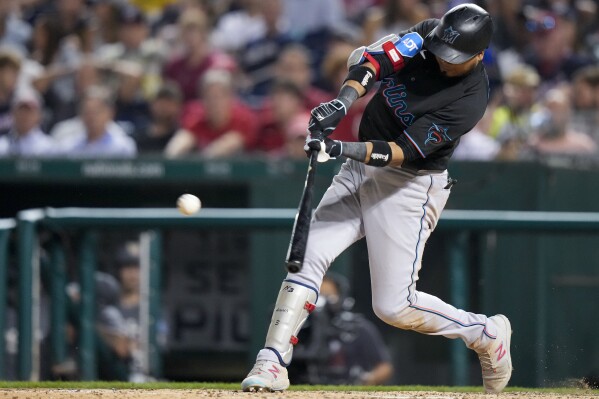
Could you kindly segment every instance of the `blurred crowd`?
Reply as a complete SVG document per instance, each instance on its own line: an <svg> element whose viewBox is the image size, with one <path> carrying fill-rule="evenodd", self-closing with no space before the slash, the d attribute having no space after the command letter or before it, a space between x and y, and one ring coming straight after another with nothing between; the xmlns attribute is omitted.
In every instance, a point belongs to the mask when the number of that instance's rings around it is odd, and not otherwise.
<svg viewBox="0 0 599 399"><path fill-rule="evenodd" d="M0 157L132 157L151 154L168 157L197 156L208 158L248 155L301 158L310 109L336 95L345 77L347 57L355 47L371 43L391 32L397 33L427 18L437 18L461 1L415 0L1 0L0 5ZM458 146L455 159L504 160L538 159L549 155L596 156L599 142L599 16L595 0L496 0L475 2L488 9L495 21L495 35L484 59L491 83L490 102L486 115ZM347 141L356 141L360 117L368 98L357 101L332 137Z"/></svg>

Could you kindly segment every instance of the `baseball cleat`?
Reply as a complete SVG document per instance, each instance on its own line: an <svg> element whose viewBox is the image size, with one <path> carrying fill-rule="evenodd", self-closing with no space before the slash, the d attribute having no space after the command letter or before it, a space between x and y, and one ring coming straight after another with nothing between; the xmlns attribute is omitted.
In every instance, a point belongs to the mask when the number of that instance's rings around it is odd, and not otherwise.
<svg viewBox="0 0 599 399"><path fill-rule="evenodd" d="M497 327L497 336L490 348L483 352L479 352L478 355L481 365L483 382L486 393L500 393L506 386L511 376L512 370L512 364L510 350L510 343L512 331L509 320L503 315L496 315L489 318Z"/></svg>
<svg viewBox="0 0 599 399"><path fill-rule="evenodd" d="M280 365L279 363L268 360L257 360L254 366L245 379L241 382L242 390L246 392L267 392L282 391L288 388L290 384L286 368Z"/></svg>

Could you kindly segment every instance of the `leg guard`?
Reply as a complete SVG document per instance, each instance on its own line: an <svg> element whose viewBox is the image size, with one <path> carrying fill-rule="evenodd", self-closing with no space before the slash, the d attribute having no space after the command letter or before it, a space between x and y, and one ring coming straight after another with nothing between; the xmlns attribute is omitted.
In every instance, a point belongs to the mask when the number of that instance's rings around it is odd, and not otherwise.
<svg viewBox="0 0 599 399"><path fill-rule="evenodd" d="M293 347L298 341L297 335L301 327L315 307L318 296L318 290L307 285L291 280L284 280L278 296L266 339L265 348L273 351L278 356L280 364L286 367L290 362L292 357Z"/></svg>

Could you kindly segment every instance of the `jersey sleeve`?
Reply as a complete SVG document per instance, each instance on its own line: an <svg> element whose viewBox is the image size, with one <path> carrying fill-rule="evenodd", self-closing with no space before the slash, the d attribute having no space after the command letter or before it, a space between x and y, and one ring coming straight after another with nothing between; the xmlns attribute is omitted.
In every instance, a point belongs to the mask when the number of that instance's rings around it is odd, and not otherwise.
<svg viewBox="0 0 599 399"><path fill-rule="evenodd" d="M482 117L484 113L484 108L473 106L470 101L458 101L447 106L435 112L423 116L415 120L410 126L406 128L401 136L395 140L398 145L404 152L404 159L409 162L421 158L425 158L431 154L438 151L450 149L456 146L460 137L470 131Z"/></svg>

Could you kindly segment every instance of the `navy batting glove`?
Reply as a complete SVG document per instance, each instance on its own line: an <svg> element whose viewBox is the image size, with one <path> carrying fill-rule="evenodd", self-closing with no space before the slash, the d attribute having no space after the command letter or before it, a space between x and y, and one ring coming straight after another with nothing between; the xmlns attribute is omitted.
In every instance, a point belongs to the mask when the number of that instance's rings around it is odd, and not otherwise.
<svg viewBox="0 0 599 399"><path fill-rule="evenodd" d="M331 134L335 129L340 121L347 113L348 105L339 99L335 99L326 103L322 103L318 106L312 109L308 129L312 132L321 131L325 137Z"/></svg>

